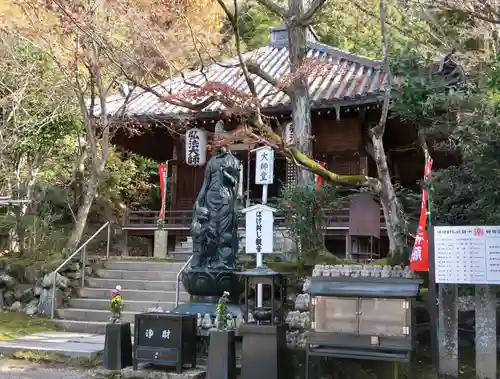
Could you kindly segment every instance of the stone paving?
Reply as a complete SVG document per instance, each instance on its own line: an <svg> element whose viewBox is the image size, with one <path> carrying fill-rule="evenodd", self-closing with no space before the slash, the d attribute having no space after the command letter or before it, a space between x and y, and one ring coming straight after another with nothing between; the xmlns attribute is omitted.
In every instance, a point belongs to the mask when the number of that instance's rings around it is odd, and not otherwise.
<svg viewBox="0 0 500 379"><path fill-rule="evenodd" d="M58 354L66 356L70 358L86 358L90 360L94 359L104 348L104 335L98 335L79 333L55 332L40 332L14 340L8 341L0 341L0 354L9 356L16 352L25 351L35 351Z"/></svg>

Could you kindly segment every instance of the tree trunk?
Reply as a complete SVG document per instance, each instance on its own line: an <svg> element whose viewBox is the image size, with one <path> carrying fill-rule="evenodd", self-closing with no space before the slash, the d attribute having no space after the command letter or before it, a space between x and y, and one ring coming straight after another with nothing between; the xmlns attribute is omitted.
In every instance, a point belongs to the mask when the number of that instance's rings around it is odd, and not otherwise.
<svg viewBox="0 0 500 379"><path fill-rule="evenodd" d="M372 133L372 141L377 170L381 188L380 193L381 200L389 241L389 250L391 255L401 254L405 245L405 240L401 228L403 227L401 217L402 211L391 180L390 173L387 163L387 159L383 144L382 137Z"/></svg>
<svg viewBox="0 0 500 379"><path fill-rule="evenodd" d="M75 166L74 179L74 188L73 192L74 198L74 202L73 206L74 208L74 212L78 213L79 209L82 205L84 200L85 174L85 164L87 157L87 151L85 146L81 146L79 151Z"/></svg>
<svg viewBox="0 0 500 379"><path fill-rule="evenodd" d="M288 30L290 70L292 81L292 120L294 127L294 131L298 150L309 157L313 157L312 144L311 110L307 78L308 77L301 72L301 68L307 55L307 47L306 42L307 28L293 21L304 14L304 7L303 0L290 0L289 5L290 13L294 15L294 19L289 20L287 24ZM312 184L314 181L314 176L309 170L298 169L298 184Z"/></svg>
<svg viewBox="0 0 500 379"><path fill-rule="evenodd" d="M85 191L81 205L78 210L75 220L75 224L70 236L66 245L66 254L71 254L77 247L80 242L84 232L88 216L95 197L97 193L99 186L100 180L97 174L93 173L88 179L87 184L85 187Z"/></svg>

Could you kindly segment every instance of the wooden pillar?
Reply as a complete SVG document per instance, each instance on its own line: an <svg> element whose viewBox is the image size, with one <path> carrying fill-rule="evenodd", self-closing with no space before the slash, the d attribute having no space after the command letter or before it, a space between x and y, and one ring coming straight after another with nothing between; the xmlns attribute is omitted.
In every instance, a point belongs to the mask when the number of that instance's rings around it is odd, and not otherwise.
<svg viewBox="0 0 500 379"><path fill-rule="evenodd" d="M368 157L366 156L362 156L361 155L360 160L359 174L364 175L369 175L368 168Z"/></svg>
<svg viewBox="0 0 500 379"><path fill-rule="evenodd" d="M123 255L127 257L129 256L128 242L129 236L128 230L124 230L124 248Z"/></svg>
<svg viewBox="0 0 500 379"><path fill-rule="evenodd" d="M345 237L345 241L346 249L345 258L346 260L350 260L351 258L350 250L351 246L351 237L349 233L349 231L347 231Z"/></svg>

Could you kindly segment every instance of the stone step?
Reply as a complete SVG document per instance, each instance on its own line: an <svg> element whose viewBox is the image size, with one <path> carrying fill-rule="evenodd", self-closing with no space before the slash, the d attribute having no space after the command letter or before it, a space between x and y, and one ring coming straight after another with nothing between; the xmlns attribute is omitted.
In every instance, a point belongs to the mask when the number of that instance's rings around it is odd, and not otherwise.
<svg viewBox="0 0 500 379"><path fill-rule="evenodd" d="M97 271L97 275L101 278L120 280L122 279L129 280L142 280L165 281L176 281L177 272L153 271L139 271L117 270L102 269Z"/></svg>
<svg viewBox="0 0 500 379"><path fill-rule="evenodd" d="M56 309L56 315L61 319L76 321L99 322L109 322L110 320L111 314L109 310L80 309L78 308L69 308L65 309ZM122 321L134 323L135 314L141 313L139 312L124 311L122 314Z"/></svg>
<svg viewBox="0 0 500 379"><path fill-rule="evenodd" d="M175 253L185 253L189 254L192 253L192 249L184 248L180 247L176 247L174 250Z"/></svg>
<svg viewBox="0 0 500 379"><path fill-rule="evenodd" d="M155 262L136 260L131 260L121 259L119 260L110 260L105 263L105 268L111 270L143 271L158 271L171 272L178 273L185 263L183 262Z"/></svg>
<svg viewBox="0 0 500 379"><path fill-rule="evenodd" d="M155 291L133 290L123 289L121 293L124 299L125 304L129 301L135 301L140 300L144 301L165 302L171 302L175 301L176 293L175 291ZM92 288L87 287L79 290L80 298L99 299L109 299L112 289ZM186 292L182 291L180 293L180 301L185 302L189 300L189 296Z"/></svg>
<svg viewBox="0 0 500 379"><path fill-rule="evenodd" d="M114 279L102 278L88 278L87 281L88 286L94 288L112 288L119 284L123 290L127 289L131 290L162 291L175 291L176 287L176 280L168 281L138 280L122 279L118 281Z"/></svg>
<svg viewBox="0 0 500 379"><path fill-rule="evenodd" d="M151 308L163 308L165 311L173 309L175 306L175 302L141 301L126 301L125 308L127 311L136 312L147 312ZM72 308L100 310L108 310L109 304L109 299L99 299L77 298L71 298L68 305Z"/></svg>
<svg viewBox="0 0 500 379"><path fill-rule="evenodd" d="M79 321L75 320L55 319L51 321L59 328L59 329L76 333L88 333L104 335L105 334L106 326L110 321L101 322ZM132 336L134 331L134 327L131 323L131 330Z"/></svg>
<svg viewBox="0 0 500 379"><path fill-rule="evenodd" d="M181 252L175 251L169 254L169 255L174 257L177 259L187 261L192 254L191 252Z"/></svg>

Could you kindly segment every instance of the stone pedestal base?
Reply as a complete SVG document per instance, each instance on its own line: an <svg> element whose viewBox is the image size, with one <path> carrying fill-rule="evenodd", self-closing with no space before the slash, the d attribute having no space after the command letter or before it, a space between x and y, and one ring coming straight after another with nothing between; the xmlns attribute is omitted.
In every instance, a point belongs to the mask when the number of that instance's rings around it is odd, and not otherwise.
<svg viewBox="0 0 500 379"><path fill-rule="evenodd" d="M154 247L153 254L154 258L166 258L168 254L168 231L164 230L156 230L154 233Z"/></svg>
<svg viewBox="0 0 500 379"><path fill-rule="evenodd" d="M210 333L210 341L208 358L207 373L206 379L236 379L236 366L235 343L235 331L222 331L216 330L211 332Z"/></svg>
<svg viewBox="0 0 500 379"><path fill-rule="evenodd" d="M133 364L132 359L132 353L131 330L130 323L125 323L121 324L107 324L106 329L103 364L103 368L110 370L120 370Z"/></svg>
<svg viewBox="0 0 500 379"><path fill-rule="evenodd" d="M291 377L290 373L286 373L287 365L286 331L288 330L288 324L274 325L263 325L245 324L239 327L239 332L243 339L241 379L258 379L262 378L271 379L286 379Z"/></svg>
<svg viewBox="0 0 500 379"><path fill-rule="evenodd" d="M201 268L189 268L182 272L182 283L185 289L191 296L206 297L216 297L217 299L226 291L230 293L229 297L232 303L237 303L240 295L244 290L244 283L241 276L238 272L232 270L216 269L204 267Z"/></svg>

